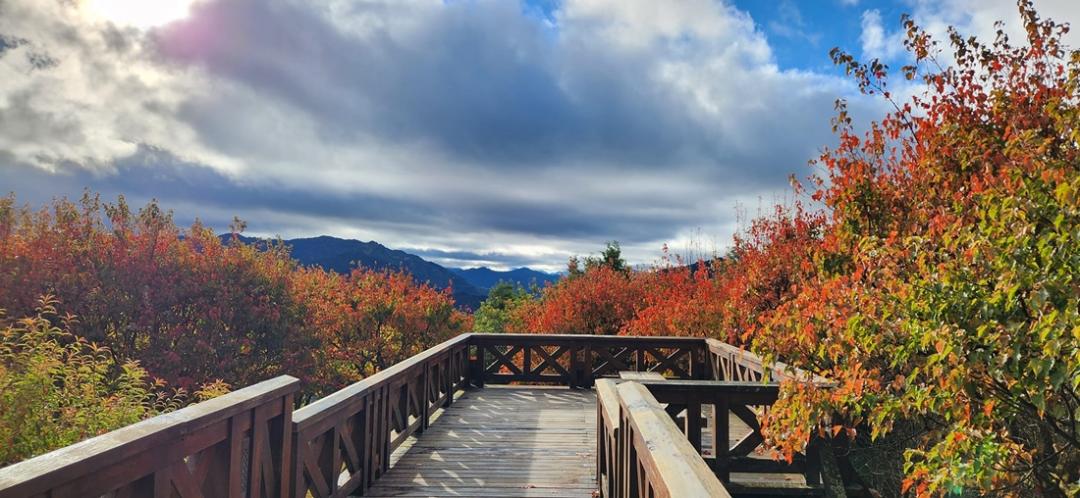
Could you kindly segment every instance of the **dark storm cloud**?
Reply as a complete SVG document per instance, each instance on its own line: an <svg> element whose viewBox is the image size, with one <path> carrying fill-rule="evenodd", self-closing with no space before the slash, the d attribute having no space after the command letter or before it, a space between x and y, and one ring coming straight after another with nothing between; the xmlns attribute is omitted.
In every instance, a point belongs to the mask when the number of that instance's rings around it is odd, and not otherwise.
<svg viewBox="0 0 1080 498"><path fill-rule="evenodd" d="M163 200L166 208L177 207L178 222L184 223L200 218L211 226L223 229L234 216L248 218L254 228L270 232L279 223L287 223L287 215L375 223L428 223L436 213L431 208L376 195L346 194L306 191L282 185L249 185L202 165L186 163L164 151L148 149L143 145L137 154L116 162L114 171L104 174L69 165L62 166L58 172L48 172L31 168L0 167L0 189L15 193L22 203L42 204L60 196L75 200L87 189L111 201L122 195L137 205L156 199ZM11 159L0 156L0 166Z"/></svg>
<svg viewBox="0 0 1080 498"><path fill-rule="evenodd" d="M735 85L722 89L736 94L725 98L773 99L801 108L797 116L782 118L751 115L731 133L694 110L685 95L653 80L651 73L661 56L673 54L692 64L701 52L724 49L687 37L683 45L634 52L613 50L596 41L563 32L581 29L567 25L553 31L542 18L523 14L519 4L503 1L453 2L416 13L418 27L375 27L356 32L309 4L280 0L215 0L197 5L191 18L155 32L154 40L163 58L173 63L203 68L314 116L324 139L346 143L359 137L400 144L433 143L451 157L503 170L556 165L568 160L614 162L630 167L683 167L691 161L697 171L760 184L771 184L777 171L786 172L803 160L807 147L774 147L770 136L787 131L824 130L833 95L801 88ZM387 15L385 4L351 3L348 16L359 19ZM748 137L745 131L757 128L763 133ZM748 156L754 167L743 167ZM748 95L775 91L773 95Z"/></svg>
<svg viewBox="0 0 1080 498"><path fill-rule="evenodd" d="M14 192L23 203L42 204L55 197L78 198L86 188L111 200L122 194L138 206L153 199L164 200L166 208L175 207L181 224L199 218L213 227L222 228L236 215L246 219L251 229L269 233L282 226L306 231L288 220L297 217L373 226L397 225L410 226L439 225L450 231L463 231L481 227L499 232L565 239L587 238L616 233L625 243L643 242L674 235L662 227L665 223L675 226L694 222L697 217L691 210L678 217L621 212L606 213L590 203L532 202L495 196L456 206L451 214L437 199L429 203L398 199L383 195L303 190L285 185L249 184L208 167L181 161L167 152L141 146L137 154L116 162L114 171L107 173L94 172L74 165L62 165L56 173L30 168L0 167L0 194ZM511 254L490 260L505 263L512 260ZM10 158L0 154L0 164L9 164ZM309 227L307 231L317 232L319 227ZM460 255L479 254L460 251ZM450 252L433 250L434 254Z"/></svg>

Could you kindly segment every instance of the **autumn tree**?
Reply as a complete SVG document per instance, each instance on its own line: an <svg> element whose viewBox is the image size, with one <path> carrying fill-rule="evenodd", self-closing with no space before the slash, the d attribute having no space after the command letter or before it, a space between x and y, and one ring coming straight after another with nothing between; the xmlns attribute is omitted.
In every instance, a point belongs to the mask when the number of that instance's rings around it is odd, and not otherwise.
<svg viewBox="0 0 1080 498"><path fill-rule="evenodd" d="M303 268L294 273L291 280L291 294L304 305L306 320L304 330L319 341L320 347L316 352L315 367L310 372L314 394L325 394L406 359L434 345L471 329L471 317L456 309L450 289L440 290L418 283L404 271L379 271L360 268L345 276L315 268Z"/></svg>
<svg viewBox="0 0 1080 498"><path fill-rule="evenodd" d="M747 344L758 330L758 319L774 309L791 296L814 273L812 261L820 242L824 216L820 213L808 212L796 203L792 208L778 206L772 213L754 220L746 231L736 235L733 245L726 258L707 261L687 262L665 255L661 265L640 274L643 304L623 332L635 335L659 335L712 337L737 345Z"/></svg>
<svg viewBox="0 0 1080 498"><path fill-rule="evenodd" d="M16 317L31 315L38 295L49 294L80 319L71 324L71 334L103 347L117 366L137 359L152 377L163 380L171 387L191 391L219 380L240 387L286 372L302 379L306 397L334 390L470 328L469 318L454 309L451 295L417 283L404 273L359 270L345 277L319 268L300 268L280 241L260 241L249 245L235 235L222 237L198 222L184 230L176 226L171 215L153 202L134 212L121 197L116 203L104 203L89 193L77 203L61 199L40 210L17 206L12 195L0 200L0 304ZM244 222L234 219L232 231L243 230Z"/></svg>
<svg viewBox="0 0 1080 498"><path fill-rule="evenodd" d="M522 331L524 327L516 312L517 308L531 302L535 293L526 289L521 285L509 282L499 282L489 290L488 296L481 304L474 314L474 324L473 331L483 333L498 333ZM535 288L536 293L540 292L540 288Z"/></svg>
<svg viewBox="0 0 1080 498"><path fill-rule="evenodd" d="M47 209L15 208L13 196L6 198L0 211L0 268L0 301L12 314L25 315L32 311L35 295L52 294L68 311L80 317L71 332L90 341L107 347L117 364L138 359L154 376L190 390L220 378L232 385L247 385L280 373L305 369L308 346L306 339L291 333L300 328L302 318L287 291L287 280L295 265L284 247L259 248L224 243L208 228L196 223L187 230L178 229L170 215L153 202L133 212L122 197L112 205L87 193L79 203L58 199Z"/></svg>
<svg viewBox="0 0 1080 498"><path fill-rule="evenodd" d="M868 94L882 96L895 111L858 133L841 104L837 121L840 143L819 158L826 174L817 179L814 197L829 208L820 252L813 257L815 276L772 312L760 317L763 325L752 341L758 351L828 376L838 386L828 391L790 382L765 422L769 439L791 452L804 446L809 435L887 438L899 427L906 428L902 490L922 497L966 492L1008 495L1076 496L1080 491L1080 231L1080 52L1066 50L1060 40L1068 27L1038 18L1029 1L1019 2L1027 43L1015 46L1001 28L990 44L949 31L949 60L931 38L908 18L906 44L917 62L903 71L907 79L923 83L924 91L909 101L895 100L886 84L887 68L877 60L864 64L841 52L833 55Z"/></svg>

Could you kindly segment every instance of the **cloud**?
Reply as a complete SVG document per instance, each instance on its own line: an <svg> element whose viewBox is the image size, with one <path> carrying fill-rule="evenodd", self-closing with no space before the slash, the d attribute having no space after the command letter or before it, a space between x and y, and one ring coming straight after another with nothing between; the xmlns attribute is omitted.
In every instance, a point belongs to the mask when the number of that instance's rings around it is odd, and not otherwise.
<svg viewBox="0 0 1080 498"><path fill-rule="evenodd" d="M801 40L811 44L817 46L821 38L820 33L810 31L804 19L800 10L796 4L790 0L783 0L778 7L779 13L778 20L769 22L769 31L785 38Z"/></svg>
<svg viewBox="0 0 1080 498"><path fill-rule="evenodd" d="M786 189L788 174L807 175L806 161L833 139L828 126L834 98L854 92L848 83L834 76L778 68L766 39L746 13L713 0L695 0L662 6L647 0L568 0L535 8L504 1L206 0L196 3L187 19L146 31L110 24L59 0L7 0L0 5L0 180L23 199L35 201L62 194L77 196L84 187L139 199L157 198L183 218L226 223L234 214L245 218L254 233L292 237L325 233L375 240L397 247L491 255L490 262L519 260L560 265L569 254L593 252L607 240L620 240L633 262L650 261L664 242L680 243L699 229L726 239L736 225L734 206L767 202ZM873 106L853 98L855 113L871 114Z"/></svg>
<svg viewBox="0 0 1080 498"><path fill-rule="evenodd" d="M995 23L1002 21L1002 30L1014 44L1021 44L1027 39L1015 2L1003 0L951 0L945 1L915 0L907 11L915 22L935 39L947 46L948 28L952 26L965 36L975 36L987 43L994 41L997 29ZM864 57L896 61L910 58L903 48L903 31L898 19L883 20L877 8L863 11L860 40ZM1058 23L1080 20L1080 3L1073 0L1035 0L1035 7L1043 18L1052 18ZM1080 32L1073 30L1064 37L1065 43L1074 48L1080 47ZM949 63L946 53L943 63Z"/></svg>
<svg viewBox="0 0 1080 498"><path fill-rule="evenodd" d="M526 267L553 272L565 271L565 263L571 254L555 252L543 252L531 254L500 252L479 252L455 250L446 250L404 247L402 250L449 267L471 268L476 267L485 267L503 269L512 269ZM555 264L561 261L562 265Z"/></svg>
<svg viewBox="0 0 1080 498"><path fill-rule="evenodd" d="M879 10L871 9L863 12L861 19L861 30L860 39L863 57L870 59L892 60L905 53L902 35L901 31L887 32L882 22L882 17Z"/></svg>

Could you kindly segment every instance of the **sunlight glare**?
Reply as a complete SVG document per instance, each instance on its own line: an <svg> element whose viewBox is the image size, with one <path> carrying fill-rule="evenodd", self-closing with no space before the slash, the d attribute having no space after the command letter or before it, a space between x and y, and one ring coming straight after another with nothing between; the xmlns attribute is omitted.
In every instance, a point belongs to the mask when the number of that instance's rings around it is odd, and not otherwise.
<svg viewBox="0 0 1080 498"><path fill-rule="evenodd" d="M147 29L165 24L186 17L194 0L86 0L85 7L87 11L96 17L112 22L118 25L132 26L142 29Z"/></svg>

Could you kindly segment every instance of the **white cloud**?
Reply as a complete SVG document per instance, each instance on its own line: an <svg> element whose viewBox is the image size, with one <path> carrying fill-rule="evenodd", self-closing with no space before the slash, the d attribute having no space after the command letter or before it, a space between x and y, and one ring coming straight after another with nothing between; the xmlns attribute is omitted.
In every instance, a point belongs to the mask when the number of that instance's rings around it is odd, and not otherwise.
<svg viewBox="0 0 1080 498"><path fill-rule="evenodd" d="M909 12L915 22L943 45L947 45L948 38L947 29L952 26L965 36L975 36L985 43L993 42L997 30L995 23L1002 20L1003 30L1014 44L1024 43L1026 35L1020 19L1016 3L1012 0L914 0ZM902 57L907 58L902 46L904 33L898 19L883 21L880 12L874 8L863 12L860 39L864 56L892 60ZM1076 23L1080 18L1080 2L1073 0L1035 0L1035 7L1042 18L1050 18L1060 23L1069 22ZM1080 46L1080 31L1073 30L1064 37L1065 42L1075 48Z"/></svg>
<svg viewBox="0 0 1080 498"><path fill-rule="evenodd" d="M919 0L915 9L917 21L924 24L936 36L943 39L947 26L952 25L965 35L974 35L987 42L992 41L996 30L994 23L999 20L1004 22L1003 29L1015 43L1022 43L1026 38L1015 1L1007 0L951 0L944 2L938 2ZM1034 5L1041 17L1054 19L1058 22L1080 22L1080 2L1073 0L1035 0ZM1080 47L1080 32L1073 30L1064 39L1073 47Z"/></svg>
<svg viewBox="0 0 1080 498"><path fill-rule="evenodd" d="M876 9L870 9L863 12L861 19L861 30L860 39L863 57L869 59L875 58L885 60L891 60L905 53L903 43L903 33L898 30L889 33L883 24L880 12Z"/></svg>

